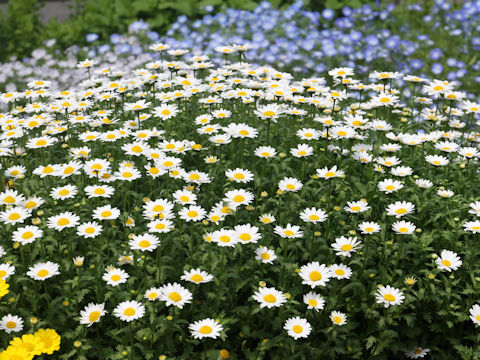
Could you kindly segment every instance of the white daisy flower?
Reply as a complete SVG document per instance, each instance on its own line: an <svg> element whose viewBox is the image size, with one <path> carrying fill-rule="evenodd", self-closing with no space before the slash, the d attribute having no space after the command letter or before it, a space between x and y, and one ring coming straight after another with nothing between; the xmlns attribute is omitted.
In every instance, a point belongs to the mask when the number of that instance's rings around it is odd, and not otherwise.
<svg viewBox="0 0 480 360"><path fill-rule="evenodd" d="M392 224L392 230L396 232L395 233L403 235L409 235L413 234L416 228L416 227L413 223L405 221L401 220L403 221L398 221Z"/></svg>
<svg viewBox="0 0 480 360"><path fill-rule="evenodd" d="M453 270L457 270L462 264L462 262L459 256L454 252L444 249L439 257L437 257L435 261L438 269L443 270L450 272Z"/></svg>
<svg viewBox="0 0 480 360"><path fill-rule="evenodd" d="M0 319L0 330L4 331L8 334L14 332L18 332L22 330L23 330L23 319L18 316L9 314L7 314Z"/></svg>
<svg viewBox="0 0 480 360"><path fill-rule="evenodd" d="M85 238L94 238L99 235L102 231L103 229L102 225L101 225L96 222L89 222L81 224L77 228L77 235L81 236Z"/></svg>
<svg viewBox="0 0 480 360"><path fill-rule="evenodd" d="M134 300L132 301L125 301L119 304L115 308L113 313L115 317L119 318L123 321L129 322L143 317L145 313L145 307L140 303Z"/></svg>
<svg viewBox="0 0 480 360"><path fill-rule="evenodd" d="M282 306L287 301L286 297L282 292L277 290L274 288L263 287L259 287L258 291L253 295L253 299L260 303L260 308L268 307L266 308L278 307Z"/></svg>
<svg viewBox="0 0 480 360"><path fill-rule="evenodd" d="M333 324L339 326L345 325L347 321L347 317L346 314L343 313L338 311L332 311L329 316Z"/></svg>
<svg viewBox="0 0 480 360"><path fill-rule="evenodd" d="M470 318L475 325L480 325L480 305L476 304L475 304L470 308L469 312L470 314Z"/></svg>
<svg viewBox="0 0 480 360"><path fill-rule="evenodd" d="M286 227L276 226L274 230L275 233L283 238L302 238L304 234L302 230L300 230L300 227L295 225L287 224L287 226Z"/></svg>
<svg viewBox="0 0 480 360"><path fill-rule="evenodd" d="M189 325L189 329L192 336L196 339L210 338L215 339L220 336L220 332L223 331L223 327L220 323L213 319L208 318L201 320L197 321Z"/></svg>
<svg viewBox="0 0 480 360"><path fill-rule="evenodd" d="M359 224L358 227L362 234L373 234L379 232L381 229L380 225L378 223L372 222L363 222Z"/></svg>
<svg viewBox="0 0 480 360"><path fill-rule="evenodd" d="M398 289L394 288L389 285L386 286L380 285L377 290L376 294L377 303L382 304L387 308L391 305L398 305L402 304L405 298L402 292Z"/></svg>
<svg viewBox="0 0 480 360"><path fill-rule="evenodd" d="M188 281L196 284L205 283L209 282L213 280L213 276L205 271L203 271L199 269L192 269L189 271L185 270L183 275L181 276L181 280Z"/></svg>
<svg viewBox="0 0 480 360"><path fill-rule="evenodd" d="M265 263L272 264L273 262L277 257L275 254L274 250L268 249L267 247L261 246L255 250L255 259L258 260L262 261L262 263Z"/></svg>
<svg viewBox="0 0 480 360"><path fill-rule="evenodd" d="M129 274L123 270L112 267L108 268L102 277L103 280L107 282L107 285L116 286L126 282L129 278Z"/></svg>
<svg viewBox="0 0 480 360"><path fill-rule="evenodd" d="M386 209L388 217L389 216L395 216L396 218L400 218L406 215L413 213L415 210L415 205L409 202L403 201L398 201L394 203L389 205Z"/></svg>
<svg viewBox="0 0 480 360"><path fill-rule="evenodd" d="M167 307L173 305L181 309L182 309L185 304L191 303L192 298L192 293L187 289L180 285L181 284L176 283L170 284L162 286L159 298L160 301L165 301Z"/></svg>
<svg viewBox="0 0 480 360"><path fill-rule="evenodd" d="M89 303L80 313L80 324L86 325L89 327L93 325L95 323L99 322L101 317L105 315L108 312L104 310L105 303L97 304L93 303Z"/></svg>
<svg viewBox="0 0 480 360"><path fill-rule="evenodd" d="M33 266L29 268L29 270L26 275L35 280L43 281L56 275L60 275L59 268L59 264L58 264L49 261L45 263L38 263Z"/></svg>
<svg viewBox="0 0 480 360"><path fill-rule="evenodd" d="M63 229L68 228L76 227L79 223L80 217L73 213L69 212L65 212L48 218L47 223L47 227L52 228L58 231L62 231Z"/></svg>
<svg viewBox="0 0 480 360"><path fill-rule="evenodd" d="M351 268L345 265L341 264L334 264L328 267L331 275L331 277L338 279L348 279L352 276L352 272Z"/></svg>
<svg viewBox="0 0 480 360"><path fill-rule="evenodd" d="M20 227L12 233L12 241L14 242L18 242L22 245L26 245L27 244L32 243L43 236L43 231L39 228L37 226L29 225L30 226Z"/></svg>
<svg viewBox="0 0 480 360"><path fill-rule="evenodd" d="M324 211L320 209L316 209L315 207L311 208L307 208L303 210L300 214L300 218L305 222L309 222L314 223L314 224L323 222L327 220L328 216L328 214Z"/></svg>
<svg viewBox="0 0 480 360"><path fill-rule="evenodd" d="M286 320L283 328L287 331L288 335L292 337L296 340L300 338L307 338L311 332L312 329L310 325L307 320L299 317L294 317Z"/></svg>
<svg viewBox="0 0 480 360"><path fill-rule="evenodd" d="M313 309L316 311L323 310L325 305L325 300L318 294L313 292L309 292L303 296L303 301L307 306L308 309Z"/></svg>
<svg viewBox="0 0 480 360"><path fill-rule="evenodd" d="M335 243L331 245L334 250L336 255L351 257L351 252L356 252L359 247L361 247L361 243L359 240L358 242L356 237L349 237L347 238L343 236L340 237L335 239Z"/></svg>
<svg viewBox="0 0 480 360"><path fill-rule="evenodd" d="M326 286L326 283L330 280L331 274L329 268L324 264L319 264L319 262L313 262L305 265L300 268L299 276L302 278L302 284L309 285L312 289L318 286Z"/></svg>

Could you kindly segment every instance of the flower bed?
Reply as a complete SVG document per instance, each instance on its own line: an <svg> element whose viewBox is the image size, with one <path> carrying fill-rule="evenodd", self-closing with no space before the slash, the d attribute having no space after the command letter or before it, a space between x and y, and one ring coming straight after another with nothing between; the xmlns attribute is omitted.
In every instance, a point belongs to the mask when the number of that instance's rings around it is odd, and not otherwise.
<svg viewBox="0 0 480 360"><path fill-rule="evenodd" d="M374 71L362 79L349 67L331 69L326 76L294 80L291 74L242 62L215 67L205 55L187 63L189 55L164 44L153 45L163 60L148 63L132 73L99 72L94 61L86 60L77 65L89 80L66 91L49 90L49 81L34 80L26 93L3 93L0 98L10 109L1 115L0 171L3 181L0 196L0 297L0 303L1 359L13 359L15 354L28 360L46 350L28 336L41 328L56 330L55 359L116 359L187 358L278 359L327 358L378 359L431 357L436 359L471 358L479 351L476 327L480 322L477 290L479 281L477 235L480 230L478 176L478 117L480 105L472 102L453 83L394 72ZM242 52L245 48L237 47L223 53ZM401 84L411 90L408 98Z"/></svg>

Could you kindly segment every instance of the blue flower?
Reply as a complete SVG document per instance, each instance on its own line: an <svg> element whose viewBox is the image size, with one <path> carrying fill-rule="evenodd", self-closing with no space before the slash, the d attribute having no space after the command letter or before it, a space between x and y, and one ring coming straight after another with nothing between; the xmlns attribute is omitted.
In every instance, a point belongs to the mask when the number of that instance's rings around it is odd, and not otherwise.
<svg viewBox="0 0 480 360"><path fill-rule="evenodd" d="M327 8L322 11L322 17L327 20L329 21L333 19L335 16L335 12L331 9L330 9Z"/></svg>
<svg viewBox="0 0 480 360"><path fill-rule="evenodd" d="M86 35L86 41L89 42L93 42L99 39L99 35L95 33L91 33Z"/></svg>
<svg viewBox="0 0 480 360"><path fill-rule="evenodd" d="M347 17L351 16L353 12L351 7L347 6L344 6L342 10L342 14L346 17Z"/></svg>
<svg viewBox="0 0 480 360"><path fill-rule="evenodd" d="M412 59L410 62L410 66L413 70L417 70L423 67L424 64L422 60L418 59Z"/></svg>
<svg viewBox="0 0 480 360"><path fill-rule="evenodd" d="M431 70L433 74L438 75L443 72L443 68L442 64L438 63L433 63L435 64L432 64Z"/></svg>
<svg viewBox="0 0 480 360"><path fill-rule="evenodd" d="M110 42L114 44L117 44L121 42L121 40L122 36L119 34L115 34L115 33L110 36Z"/></svg>
<svg viewBox="0 0 480 360"><path fill-rule="evenodd" d="M437 48L430 50L430 57L432 60L436 60L440 59L443 55L442 51L438 48Z"/></svg>

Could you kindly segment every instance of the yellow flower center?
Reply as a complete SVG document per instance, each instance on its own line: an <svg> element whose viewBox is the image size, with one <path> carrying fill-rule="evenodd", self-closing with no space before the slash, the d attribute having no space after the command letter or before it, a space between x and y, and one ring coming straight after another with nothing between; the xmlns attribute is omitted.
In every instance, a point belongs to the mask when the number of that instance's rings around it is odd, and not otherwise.
<svg viewBox="0 0 480 360"><path fill-rule="evenodd" d="M134 309L130 307L130 308L125 309L124 311L124 315L127 316L131 316L135 315L136 312L135 309Z"/></svg>
<svg viewBox="0 0 480 360"><path fill-rule="evenodd" d="M345 275L345 271L342 269L337 269L335 272L335 274L341 276Z"/></svg>
<svg viewBox="0 0 480 360"><path fill-rule="evenodd" d="M152 210L155 212L160 212L164 210L164 207L160 205L155 205Z"/></svg>
<svg viewBox="0 0 480 360"><path fill-rule="evenodd" d="M39 271L38 270L37 275L38 277L42 277L42 278L47 276L48 274L49 276L49 271L45 269L43 269Z"/></svg>
<svg viewBox="0 0 480 360"><path fill-rule="evenodd" d="M8 203L12 204L16 202L15 198L9 195L10 196L6 196L4 199L4 202L7 203Z"/></svg>
<svg viewBox="0 0 480 360"><path fill-rule="evenodd" d="M318 281L322 279L322 274L318 271L312 271L309 275L310 280L313 281Z"/></svg>
<svg viewBox="0 0 480 360"><path fill-rule="evenodd" d="M319 220L320 219L318 215L314 214L313 214L309 216L309 219L315 221Z"/></svg>
<svg viewBox="0 0 480 360"><path fill-rule="evenodd" d="M62 218L58 220L57 225L61 226L65 226L69 224L70 224L70 220L66 218Z"/></svg>
<svg viewBox="0 0 480 360"><path fill-rule="evenodd" d="M403 227L399 229L400 232L405 233L409 231L409 229L405 227Z"/></svg>
<svg viewBox="0 0 480 360"><path fill-rule="evenodd" d="M112 215L111 211L106 210L104 211L100 214L100 215L105 218L112 216Z"/></svg>
<svg viewBox="0 0 480 360"><path fill-rule="evenodd" d="M44 146L48 143L44 140L40 140L36 142L36 145L39 146Z"/></svg>
<svg viewBox="0 0 480 360"><path fill-rule="evenodd" d="M191 276L190 280L195 282L199 282L204 280L203 276L199 274L193 274L195 275Z"/></svg>
<svg viewBox="0 0 480 360"><path fill-rule="evenodd" d="M342 245L341 248L342 251L349 251L353 249L353 246L349 244L344 244L346 245Z"/></svg>
<svg viewBox="0 0 480 360"><path fill-rule="evenodd" d="M240 195L235 195L237 196L233 197L233 201L239 203L244 201L245 200L244 196Z"/></svg>
<svg viewBox="0 0 480 360"><path fill-rule="evenodd" d="M395 296L391 294L385 294L384 297L385 300L391 302L395 301Z"/></svg>
<svg viewBox="0 0 480 360"><path fill-rule="evenodd" d="M59 195L61 196L65 196L69 194L70 192L70 191L66 189L63 189L59 191Z"/></svg>
<svg viewBox="0 0 480 360"><path fill-rule="evenodd" d="M309 299L308 302L309 305L313 307L316 307L318 304L317 300L313 299Z"/></svg>
<svg viewBox="0 0 480 360"><path fill-rule="evenodd" d="M230 242L230 240L231 240L229 236L223 235L221 236L220 236L219 240L225 243Z"/></svg>
<svg viewBox="0 0 480 360"><path fill-rule="evenodd" d="M191 176L190 174L190 179L193 180L198 180L200 179L200 175L196 174L192 174Z"/></svg>
<svg viewBox="0 0 480 360"><path fill-rule="evenodd" d="M177 302L181 300L182 299L181 295L177 292L171 292L168 296L169 299L175 302Z"/></svg>
<svg viewBox="0 0 480 360"><path fill-rule="evenodd" d="M245 177L244 175L240 173L236 173L235 175L234 173L234 178L236 179L240 179L239 180L246 178Z"/></svg>
<svg viewBox="0 0 480 360"><path fill-rule="evenodd" d="M34 234L32 232L28 231L22 234L22 236L23 239L28 239L32 238Z"/></svg>
<svg viewBox="0 0 480 360"><path fill-rule="evenodd" d="M367 232L371 232L374 231L374 228L370 227L369 227L365 228L366 233Z"/></svg>
<svg viewBox="0 0 480 360"><path fill-rule="evenodd" d="M399 214L403 214L407 212L407 210L403 208L399 208L401 209L397 209L395 212Z"/></svg>
<svg viewBox="0 0 480 360"><path fill-rule="evenodd" d="M183 202L187 202L191 199L187 196L183 195L181 197L180 195L180 200Z"/></svg>
<svg viewBox="0 0 480 360"><path fill-rule="evenodd" d="M188 216L192 218L198 216L198 213L196 211L192 210L188 212L187 215Z"/></svg>
<svg viewBox="0 0 480 360"><path fill-rule="evenodd" d="M265 260L269 260L270 259L270 255L266 252L265 252L261 254L261 258Z"/></svg>
<svg viewBox="0 0 480 360"><path fill-rule="evenodd" d="M292 329L294 332L298 334L302 332L303 330L303 328L302 327L298 325L294 325Z"/></svg>
<svg viewBox="0 0 480 360"><path fill-rule="evenodd" d="M387 185L385 188L385 189L390 191L395 189L395 186L391 185Z"/></svg>
<svg viewBox="0 0 480 360"><path fill-rule="evenodd" d="M327 177L331 177L335 176L335 173L331 171L329 171L323 176Z"/></svg>
<svg viewBox="0 0 480 360"><path fill-rule="evenodd" d="M285 230L284 233L286 236L293 236L294 234L294 232L290 230Z"/></svg>
<svg viewBox="0 0 480 360"><path fill-rule="evenodd" d="M275 303L277 300L275 296L271 294L267 294L269 295L264 296L264 301L270 303Z"/></svg>
<svg viewBox="0 0 480 360"><path fill-rule="evenodd" d="M13 213L9 215L8 219L11 220L16 220L20 219L21 215L18 213Z"/></svg>
<svg viewBox="0 0 480 360"><path fill-rule="evenodd" d="M447 266L445 267L449 267L451 266L451 262L450 261L445 259L446 260L443 260L441 261L442 265Z"/></svg>
<svg viewBox="0 0 480 360"><path fill-rule="evenodd" d="M275 112L271 111L265 111L263 114L263 115L268 117L272 117L276 115Z"/></svg>
<svg viewBox="0 0 480 360"><path fill-rule="evenodd" d="M240 234L239 238L243 241L247 241L251 240L251 236L247 233L244 233Z"/></svg>
<svg viewBox="0 0 480 360"><path fill-rule="evenodd" d="M12 321L10 321L6 323L6 327L9 329L13 329L17 326L16 322Z"/></svg>
<svg viewBox="0 0 480 360"><path fill-rule="evenodd" d="M90 313L89 318L89 322L93 323L93 322L97 321L100 317L101 313L98 311L94 311Z"/></svg>
<svg viewBox="0 0 480 360"><path fill-rule="evenodd" d="M205 325L201 327L199 331L202 334L210 334L213 330L210 326L206 325Z"/></svg>
<svg viewBox="0 0 480 360"><path fill-rule="evenodd" d="M333 317L333 322L337 324L340 324L342 322L342 318L338 316L334 316L336 317Z"/></svg>
<svg viewBox="0 0 480 360"><path fill-rule="evenodd" d="M121 278L121 276L117 274L114 274L116 275L111 276L111 280L117 282L115 281L119 281Z"/></svg>
<svg viewBox="0 0 480 360"><path fill-rule="evenodd" d="M146 248L150 246L151 244L150 242L146 240L141 240L143 241L140 241L138 245L143 248Z"/></svg>
<svg viewBox="0 0 480 360"><path fill-rule="evenodd" d="M357 206L354 206L350 208L352 209L350 210L355 211L360 211L361 207Z"/></svg>

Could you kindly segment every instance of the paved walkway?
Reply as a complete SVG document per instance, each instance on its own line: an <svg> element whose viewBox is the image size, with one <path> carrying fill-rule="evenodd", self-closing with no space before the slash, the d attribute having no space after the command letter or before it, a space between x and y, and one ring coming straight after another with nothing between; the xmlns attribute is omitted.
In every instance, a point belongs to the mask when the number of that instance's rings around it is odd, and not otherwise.
<svg viewBox="0 0 480 360"><path fill-rule="evenodd" d="M43 23L47 23L51 18L57 18L58 22L61 22L67 19L69 15L73 13L73 9L68 6L74 6L74 2L69 0L65 1L46 1L44 6L40 9L39 13L40 19ZM5 13L8 8L8 4L1 0L0 5L0 11L5 14ZM16 1L12 0L10 1Z"/></svg>

